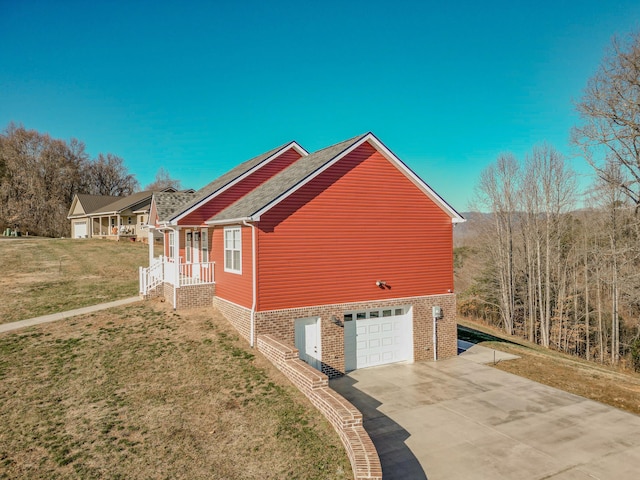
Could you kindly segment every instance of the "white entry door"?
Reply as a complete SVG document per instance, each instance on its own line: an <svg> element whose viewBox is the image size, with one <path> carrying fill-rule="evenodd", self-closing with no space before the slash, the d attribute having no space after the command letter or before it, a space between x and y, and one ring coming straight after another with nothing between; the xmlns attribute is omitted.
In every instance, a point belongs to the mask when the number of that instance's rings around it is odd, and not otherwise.
<svg viewBox="0 0 640 480"><path fill-rule="evenodd" d="M412 311L410 307L390 307L377 310L350 312L345 315L344 321L345 329L344 333L345 343L345 371L403 361L413 360Z"/></svg>
<svg viewBox="0 0 640 480"><path fill-rule="evenodd" d="M299 351L299 358L307 363L316 369L321 371L321 323L319 317L309 317L295 320L295 346Z"/></svg>

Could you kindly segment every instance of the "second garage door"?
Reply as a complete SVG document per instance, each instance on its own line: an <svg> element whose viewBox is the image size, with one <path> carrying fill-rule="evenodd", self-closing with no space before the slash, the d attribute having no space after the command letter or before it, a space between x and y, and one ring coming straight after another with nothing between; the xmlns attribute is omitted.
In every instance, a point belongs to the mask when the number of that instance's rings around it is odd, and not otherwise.
<svg viewBox="0 0 640 480"><path fill-rule="evenodd" d="M395 307L372 310L347 312L344 317L345 353L345 370L350 371L356 369L410 360L413 358L412 324L412 309L408 307Z"/></svg>

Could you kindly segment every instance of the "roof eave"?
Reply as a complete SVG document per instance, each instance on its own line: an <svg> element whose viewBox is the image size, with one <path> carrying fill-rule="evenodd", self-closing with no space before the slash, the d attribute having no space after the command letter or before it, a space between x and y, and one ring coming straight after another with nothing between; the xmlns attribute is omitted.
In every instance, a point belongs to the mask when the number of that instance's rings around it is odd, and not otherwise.
<svg viewBox="0 0 640 480"><path fill-rule="evenodd" d="M370 133L364 135L359 139L329 160L320 167L273 200L256 212L253 216L258 218L262 215L297 191L297 190L332 166L345 156L347 155L357 148L372 134Z"/></svg>
<svg viewBox="0 0 640 480"><path fill-rule="evenodd" d="M178 221L196 210L205 203L216 197L233 186L281 155L284 152L292 148L303 156L308 156L309 152L301 146L295 141L292 141L284 146L262 161L240 175L203 198L195 204L175 215L170 219L173 221Z"/></svg>
<svg viewBox="0 0 640 480"><path fill-rule="evenodd" d="M431 198L451 217L453 223L460 223L466 221L463 217L410 168L392 152L371 132L367 134L366 139L371 141L380 152L389 160L396 164L400 170Z"/></svg>
<svg viewBox="0 0 640 480"><path fill-rule="evenodd" d="M252 216L242 217L227 219L213 220L209 220L205 222L208 225L214 226L216 225L235 224L247 222L257 222L260 220L260 216Z"/></svg>

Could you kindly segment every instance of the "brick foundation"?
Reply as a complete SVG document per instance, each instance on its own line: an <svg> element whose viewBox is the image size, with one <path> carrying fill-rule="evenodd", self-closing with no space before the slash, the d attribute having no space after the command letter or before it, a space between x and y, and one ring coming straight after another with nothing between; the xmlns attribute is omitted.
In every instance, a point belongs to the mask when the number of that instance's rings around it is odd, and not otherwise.
<svg viewBox="0 0 640 480"><path fill-rule="evenodd" d="M245 307L227 301L218 297L214 297L213 304L232 325L247 342L250 342L251 316L251 310Z"/></svg>
<svg viewBox="0 0 640 480"><path fill-rule="evenodd" d="M320 317L322 337L322 371L330 377L339 376L345 372L344 357L344 328L333 323L332 316L341 320L347 311L376 309L390 307L413 307L413 361L433 360L433 329L432 306L441 306L445 317L437 322L437 349L438 359L457 356L456 301L455 294L448 294L421 297L404 298L392 300L351 303L259 312L255 314L255 335L270 334L292 345L295 343L295 320L308 317ZM249 339L249 326L246 334L245 338Z"/></svg>
<svg viewBox="0 0 640 480"><path fill-rule="evenodd" d="M296 386L327 419L332 425L339 435L352 465L354 479L359 480L382 480L382 470L378 454L369 436L362 426L362 414L353 405L332 389L328 387L328 377L298 359L298 350L270 335L259 335L257 339L257 348L268 359Z"/></svg>
<svg viewBox="0 0 640 480"><path fill-rule="evenodd" d="M159 285L147 294L147 298L156 297L164 297L166 302L173 304L174 298L174 289L176 293L176 309L179 310L212 306L215 293L215 284L191 285L183 286L177 289L175 289L173 284L168 283L164 283Z"/></svg>
<svg viewBox="0 0 640 480"><path fill-rule="evenodd" d="M142 296L145 300L147 299L160 297L164 297L166 298L164 295L164 284L159 284L154 288L148 291L146 295Z"/></svg>

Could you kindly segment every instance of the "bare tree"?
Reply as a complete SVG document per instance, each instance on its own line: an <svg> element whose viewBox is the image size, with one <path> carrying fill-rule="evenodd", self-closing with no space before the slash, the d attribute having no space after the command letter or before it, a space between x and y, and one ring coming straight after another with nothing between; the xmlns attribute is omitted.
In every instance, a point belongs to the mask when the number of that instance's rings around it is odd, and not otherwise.
<svg viewBox="0 0 640 480"><path fill-rule="evenodd" d="M160 167L156 174L154 182L147 185L143 190L149 190L158 191L163 190L167 188L172 188L176 190L181 190L181 181L177 179L172 179L168 171L161 167Z"/></svg>
<svg viewBox="0 0 640 480"><path fill-rule="evenodd" d="M635 32L624 41L614 38L608 53L594 76L589 80L582 99L577 105L583 124L573 129L573 141L582 148L586 159L601 179L617 187L633 202L637 214L640 204L640 32ZM607 167L607 163L614 163L620 166L619 175L612 177Z"/></svg>
<svg viewBox="0 0 640 480"><path fill-rule="evenodd" d="M554 266L561 268L563 264L561 237L566 226L561 220L561 216L573 207L576 193L575 175L566 164L564 158L552 146L542 145L534 148L532 154L528 156L525 169L527 217L533 230L532 236L535 242L535 265L536 279L536 292L539 304L538 308L541 340L542 345L548 347L550 343L551 318L553 306L557 300L553 294L552 287L555 281L559 281L560 270L554 279L552 270Z"/></svg>
<svg viewBox="0 0 640 480"><path fill-rule="evenodd" d="M514 216L517 211L518 186L520 174L518 162L512 154L502 154L497 160L482 171L477 192L478 201L492 214L495 232L494 241L489 246L497 271L500 295L500 310L503 327L507 333L512 334L514 325L515 307L514 244Z"/></svg>
<svg viewBox="0 0 640 480"><path fill-rule="evenodd" d="M134 175L129 174L122 158L110 153L105 155L101 153L90 165L87 176L88 193L96 195L103 195L118 196L129 195L138 190L139 185Z"/></svg>
<svg viewBox="0 0 640 480"><path fill-rule="evenodd" d="M17 226L22 230L44 235L55 236L64 235L69 227L66 217L73 195L83 188L83 170L87 167L88 157L81 142L73 139L67 143L11 123L0 137L0 163L3 171L0 177L0 223L4 225Z"/></svg>

